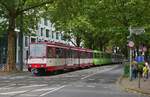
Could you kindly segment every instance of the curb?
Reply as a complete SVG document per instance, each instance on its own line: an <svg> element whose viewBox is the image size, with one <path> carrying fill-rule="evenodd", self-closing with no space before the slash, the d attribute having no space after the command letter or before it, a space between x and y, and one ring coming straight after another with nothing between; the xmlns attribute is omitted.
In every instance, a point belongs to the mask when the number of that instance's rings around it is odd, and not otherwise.
<svg viewBox="0 0 150 97"><path fill-rule="evenodd" d="M140 89L138 89L126 87L123 85L122 86L122 81L124 77L122 76L118 78L117 83L117 84L121 89L126 91L129 92L142 94L150 97L150 93L148 92L146 92Z"/></svg>
<svg viewBox="0 0 150 97"><path fill-rule="evenodd" d="M0 72L0 77L3 76L15 76L25 74L29 72L24 71L20 71L18 72Z"/></svg>

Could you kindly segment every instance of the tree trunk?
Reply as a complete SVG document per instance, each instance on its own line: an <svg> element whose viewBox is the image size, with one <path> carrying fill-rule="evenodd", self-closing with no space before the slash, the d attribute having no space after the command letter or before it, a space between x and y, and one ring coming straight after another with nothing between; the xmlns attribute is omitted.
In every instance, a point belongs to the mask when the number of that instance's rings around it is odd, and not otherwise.
<svg viewBox="0 0 150 97"><path fill-rule="evenodd" d="M15 22L16 18L15 18L14 14L10 14L9 21L8 36L8 47L7 58L7 62L5 70L6 71L10 72L18 70L16 69L16 65L15 58L16 60L15 55L16 55L15 50L15 42L16 34L14 30L15 30Z"/></svg>

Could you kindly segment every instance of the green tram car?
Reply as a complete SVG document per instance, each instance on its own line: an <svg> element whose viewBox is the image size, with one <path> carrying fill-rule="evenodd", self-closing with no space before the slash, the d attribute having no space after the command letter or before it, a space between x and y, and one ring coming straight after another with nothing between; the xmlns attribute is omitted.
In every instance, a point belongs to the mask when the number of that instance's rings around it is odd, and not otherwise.
<svg viewBox="0 0 150 97"><path fill-rule="evenodd" d="M112 54L114 53L108 53L95 50L93 52L93 64L96 65L102 65L111 64L115 63L113 64L118 63L122 63L123 59L123 55L119 54L114 54L116 53Z"/></svg>

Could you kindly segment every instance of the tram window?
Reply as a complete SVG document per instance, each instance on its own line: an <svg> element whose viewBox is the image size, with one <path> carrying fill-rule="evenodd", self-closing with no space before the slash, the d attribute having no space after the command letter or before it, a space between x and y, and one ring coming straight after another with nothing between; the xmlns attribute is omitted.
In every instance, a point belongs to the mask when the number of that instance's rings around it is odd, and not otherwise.
<svg viewBox="0 0 150 97"><path fill-rule="evenodd" d="M86 54L85 58L89 58L89 53L87 51Z"/></svg>
<svg viewBox="0 0 150 97"><path fill-rule="evenodd" d="M105 57L104 56L104 53L101 53L101 58Z"/></svg>
<svg viewBox="0 0 150 97"><path fill-rule="evenodd" d="M65 58L65 49L62 48L61 51L61 58Z"/></svg>
<svg viewBox="0 0 150 97"><path fill-rule="evenodd" d="M56 48L56 58L64 58L65 53L64 55L64 49L60 48Z"/></svg>
<svg viewBox="0 0 150 97"><path fill-rule="evenodd" d="M84 52L81 52L81 57L84 58Z"/></svg>
<svg viewBox="0 0 150 97"><path fill-rule="evenodd" d="M90 58L90 56L89 52L86 52L86 58Z"/></svg>
<svg viewBox="0 0 150 97"><path fill-rule="evenodd" d="M105 58L108 58L108 54L106 52L105 54Z"/></svg>
<svg viewBox="0 0 150 97"><path fill-rule="evenodd" d="M72 57L73 59L74 57L74 51L73 50L71 51Z"/></svg>
<svg viewBox="0 0 150 97"><path fill-rule="evenodd" d="M71 54L70 55L70 50L66 49L64 49L63 53L64 51L64 58L70 58Z"/></svg>
<svg viewBox="0 0 150 97"><path fill-rule="evenodd" d="M93 52L90 52L90 58L93 58Z"/></svg>
<svg viewBox="0 0 150 97"><path fill-rule="evenodd" d="M60 58L61 56L61 49L60 48L56 48L56 58Z"/></svg>
<svg viewBox="0 0 150 97"><path fill-rule="evenodd" d="M49 58L53 58L54 57L53 53L53 49L49 47L47 49L47 57Z"/></svg>
<svg viewBox="0 0 150 97"><path fill-rule="evenodd" d="M86 58L86 52L83 52L83 58Z"/></svg>
<svg viewBox="0 0 150 97"><path fill-rule="evenodd" d="M72 53L72 57L75 58L76 58L76 51L73 50Z"/></svg>
<svg viewBox="0 0 150 97"><path fill-rule="evenodd" d="M108 58L111 58L111 54L108 54Z"/></svg>
<svg viewBox="0 0 150 97"><path fill-rule="evenodd" d="M65 53L66 51L66 58L70 58L70 50L66 50Z"/></svg>
<svg viewBox="0 0 150 97"><path fill-rule="evenodd" d="M80 57L83 58L83 52L81 50L80 55Z"/></svg>
<svg viewBox="0 0 150 97"><path fill-rule="evenodd" d="M78 51L75 51L75 58L78 58Z"/></svg>
<svg viewBox="0 0 150 97"><path fill-rule="evenodd" d="M30 47L30 57L45 57L46 55L46 46L43 44L31 44Z"/></svg>
<svg viewBox="0 0 150 97"><path fill-rule="evenodd" d="M95 57L98 58L99 58L99 53L95 53Z"/></svg>
<svg viewBox="0 0 150 97"><path fill-rule="evenodd" d="M94 53L94 58L97 58L95 51Z"/></svg>

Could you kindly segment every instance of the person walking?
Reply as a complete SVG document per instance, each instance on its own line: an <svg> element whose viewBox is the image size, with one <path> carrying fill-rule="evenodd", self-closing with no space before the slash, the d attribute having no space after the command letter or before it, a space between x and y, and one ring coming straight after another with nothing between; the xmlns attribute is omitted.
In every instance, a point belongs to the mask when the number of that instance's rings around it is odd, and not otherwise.
<svg viewBox="0 0 150 97"><path fill-rule="evenodd" d="M144 80L148 79L148 74L150 69L148 63L149 62L145 62L145 64L143 68L143 76Z"/></svg>
<svg viewBox="0 0 150 97"><path fill-rule="evenodd" d="M135 61L133 61L132 64L132 78L136 79L137 78L138 70L137 62Z"/></svg>

